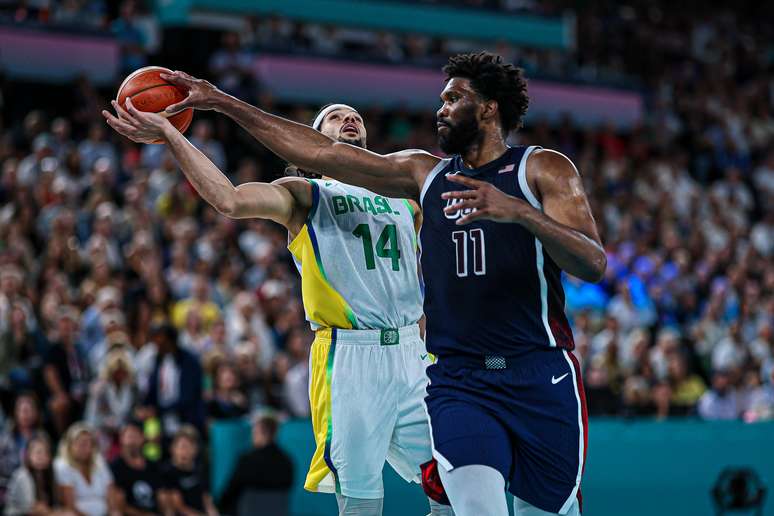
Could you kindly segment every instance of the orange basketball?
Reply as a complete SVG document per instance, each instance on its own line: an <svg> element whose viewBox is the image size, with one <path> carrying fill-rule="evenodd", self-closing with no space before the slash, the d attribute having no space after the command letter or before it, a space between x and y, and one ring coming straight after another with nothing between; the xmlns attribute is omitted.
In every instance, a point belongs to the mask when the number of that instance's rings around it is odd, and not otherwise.
<svg viewBox="0 0 774 516"><path fill-rule="evenodd" d="M125 109L126 98L131 98L133 106L141 111L146 112L162 113L166 107L181 101L187 96L187 92L179 87L160 78L160 73L172 73L169 69L156 66L151 66L137 69L125 79L118 90L117 101ZM193 116L193 109L190 108L168 117L174 127L183 132L189 127ZM164 143L159 140L152 143Z"/></svg>

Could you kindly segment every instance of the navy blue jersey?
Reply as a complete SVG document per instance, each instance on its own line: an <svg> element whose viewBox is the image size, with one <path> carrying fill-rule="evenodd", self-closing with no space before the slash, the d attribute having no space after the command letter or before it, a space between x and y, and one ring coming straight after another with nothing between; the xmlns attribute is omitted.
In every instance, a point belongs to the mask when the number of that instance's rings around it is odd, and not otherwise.
<svg viewBox="0 0 774 516"><path fill-rule="evenodd" d="M465 186L447 180L446 175L458 173L492 184L507 194L521 199L542 210L541 204L530 190L526 180L526 164L528 156L536 147L511 147L503 156L477 169L468 169L458 156L442 160L427 177L420 197L424 218L420 236L422 273L425 286L424 310L427 317L426 343L428 351L442 357L461 354L478 355L516 356L536 347L555 347L570 349L574 347L571 330L564 312L564 294L561 282L561 271L535 236L519 224L481 220L459 227L454 223L464 214L461 210L447 215L442 209L457 200L443 200L440 195L446 191L465 190Z"/></svg>

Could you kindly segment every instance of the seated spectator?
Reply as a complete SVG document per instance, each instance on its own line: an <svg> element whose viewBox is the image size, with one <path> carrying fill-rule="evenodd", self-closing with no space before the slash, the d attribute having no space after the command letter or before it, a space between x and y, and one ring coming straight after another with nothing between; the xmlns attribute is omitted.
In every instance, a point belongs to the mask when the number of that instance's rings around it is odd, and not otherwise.
<svg viewBox="0 0 774 516"><path fill-rule="evenodd" d="M203 431L205 409L202 397L202 369L197 356L179 346L177 330L167 323L153 327L151 334L157 348L157 355L153 371L150 378L145 403L162 422L165 435L169 436L174 435L183 424L190 424Z"/></svg>
<svg viewBox="0 0 774 516"><path fill-rule="evenodd" d="M99 452L95 432L83 423L75 423L69 429L60 442L57 458L54 463L54 468L56 483L59 488L64 508L85 516L103 516L116 513L116 507L111 491L113 484L113 475Z"/></svg>
<svg viewBox="0 0 774 516"><path fill-rule="evenodd" d="M731 378L729 373L724 370L719 370L713 375L712 384L712 388L703 394L698 403L698 412L701 418L707 420L731 420L739 418L743 408L741 399L731 383Z"/></svg>
<svg viewBox="0 0 774 516"><path fill-rule="evenodd" d="M235 350L235 364L237 372L241 380L243 389L248 399L248 406L252 408L265 404L266 398L264 373L258 365L258 361L255 355L253 343L247 342L243 342L238 345ZM308 393L307 395L307 404L308 402Z"/></svg>
<svg viewBox="0 0 774 516"><path fill-rule="evenodd" d="M672 415L687 415L693 412L697 403L706 390L706 386L701 377L695 374L689 374L685 359L680 353L675 353L668 358L668 377L671 388L671 403L673 407Z"/></svg>
<svg viewBox="0 0 774 516"><path fill-rule="evenodd" d="M767 381L752 389L749 395L746 403L747 407L744 415L745 421L754 421L774 419L774 366L770 366L768 369Z"/></svg>
<svg viewBox="0 0 774 516"><path fill-rule="evenodd" d="M275 440L278 428L278 423L276 419L268 414L255 419L252 431L252 439L253 449L245 453L240 457L236 467L220 499L220 504L224 513L235 514L240 496L248 490L269 491L283 491L288 492L292 487L294 472L293 463L289 455L276 444Z"/></svg>
<svg viewBox="0 0 774 516"><path fill-rule="evenodd" d="M178 514L206 514L210 516L216 516L218 512L209 493L209 481L205 470L197 462L199 447L199 435L195 428L189 425L184 425L176 433L171 446L171 460L162 467L163 489L163 495L169 504L168 508Z"/></svg>
<svg viewBox="0 0 774 516"><path fill-rule="evenodd" d="M58 317L56 339L52 344L44 363L43 372L43 377L46 389L48 405L57 434L62 434L71 422L81 417L85 403L88 385L88 370L87 365L76 344L77 318L77 311L71 307L62 307Z"/></svg>
<svg viewBox="0 0 774 516"><path fill-rule="evenodd" d="M249 408L247 398L240 389L240 379L233 365L229 363L225 362L219 365L215 371L214 387L212 397L207 404L207 412L209 417L213 419L224 419L237 418L243 416L248 413Z"/></svg>
<svg viewBox="0 0 774 516"><path fill-rule="evenodd" d="M134 421L129 421L122 428L120 432L120 456L109 465L114 478L114 492L117 506L121 513L130 516L148 516L161 513L159 501L159 490L162 485L162 480L159 472L156 463L147 461L143 455L144 437L142 423Z"/></svg>
<svg viewBox="0 0 774 516"><path fill-rule="evenodd" d="M38 406L36 399L33 394L23 393L17 397L14 408L12 420L8 421L0 436L0 505L2 505L6 492L6 488L13 472L21 465L25 450L33 436L41 432L40 420Z"/></svg>
<svg viewBox="0 0 774 516"><path fill-rule="evenodd" d="M104 449L110 449L117 440L119 431L131 416L133 409L138 398L137 390L133 376L133 368L130 356L125 350L119 348L110 352L105 359L99 378L92 386L86 409L85 419L87 423L99 431L105 445Z"/></svg>
<svg viewBox="0 0 774 516"><path fill-rule="evenodd" d="M210 298L210 291L207 278L203 275L198 275L194 277L192 285L192 293L191 297L180 301L173 306L172 311L172 322L176 328L181 329L184 325L189 311L194 309L198 310L205 328L209 329L214 322L219 319L221 315L219 307Z"/></svg>
<svg viewBox="0 0 774 516"><path fill-rule="evenodd" d="M42 364L41 347L38 343L34 333L28 328L26 313L20 304L14 304L11 309L9 324L7 330L0 335L0 390L3 394L17 392L33 388L33 376L35 372Z"/></svg>
<svg viewBox="0 0 774 516"><path fill-rule="evenodd" d="M31 438L25 451L22 465L14 472L9 484L5 504L4 516L41 516L53 514L58 501L56 494L52 464L51 445L47 436L42 432L36 434Z"/></svg>

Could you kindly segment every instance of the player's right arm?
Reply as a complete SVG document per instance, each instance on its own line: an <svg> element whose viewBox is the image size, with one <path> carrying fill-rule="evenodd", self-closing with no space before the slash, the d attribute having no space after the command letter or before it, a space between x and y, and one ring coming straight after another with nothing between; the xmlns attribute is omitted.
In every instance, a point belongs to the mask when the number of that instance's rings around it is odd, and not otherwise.
<svg viewBox="0 0 774 516"><path fill-rule="evenodd" d="M194 78L182 72L177 71L172 74L161 74L162 78L188 90L187 99L166 109L171 114L187 108L208 109L220 112L233 119L255 138L280 157L302 169L317 171L347 183L357 185L387 196L418 199L426 177L440 159L422 150L408 150L385 155L381 155L359 147L336 141L308 126L273 115L224 93L207 81Z"/></svg>
<svg viewBox="0 0 774 516"><path fill-rule="evenodd" d="M292 234L296 234L303 224L312 202L311 185L301 178L282 178L271 184L252 182L236 186L214 164L163 117L157 114L140 112L133 107L129 98L126 110L114 102L119 118L105 111L103 114L111 126L122 135L140 143L163 139L178 162L183 172L202 198L222 214L232 218L262 218L272 220L286 227Z"/></svg>

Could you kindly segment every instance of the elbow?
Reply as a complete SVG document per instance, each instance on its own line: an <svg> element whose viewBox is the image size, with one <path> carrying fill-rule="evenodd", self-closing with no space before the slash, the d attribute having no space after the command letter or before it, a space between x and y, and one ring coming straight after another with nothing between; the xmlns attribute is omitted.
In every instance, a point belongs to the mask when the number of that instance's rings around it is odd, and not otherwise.
<svg viewBox="0 0 774 516"><path fill-rule="evenodd" d="M588 272L588 277L582 279L594 283L598 283L604 278L607 265L607 257L604 249L600 249L595 255L592 261L591 266Z"/></svg>
<svg viewBox="0 0 774 516"><path fill-rule="evenodd" d="M213 204L213 206L220 214L229 218L238 218L238 204L233 194L224 198Z"/></svg>

